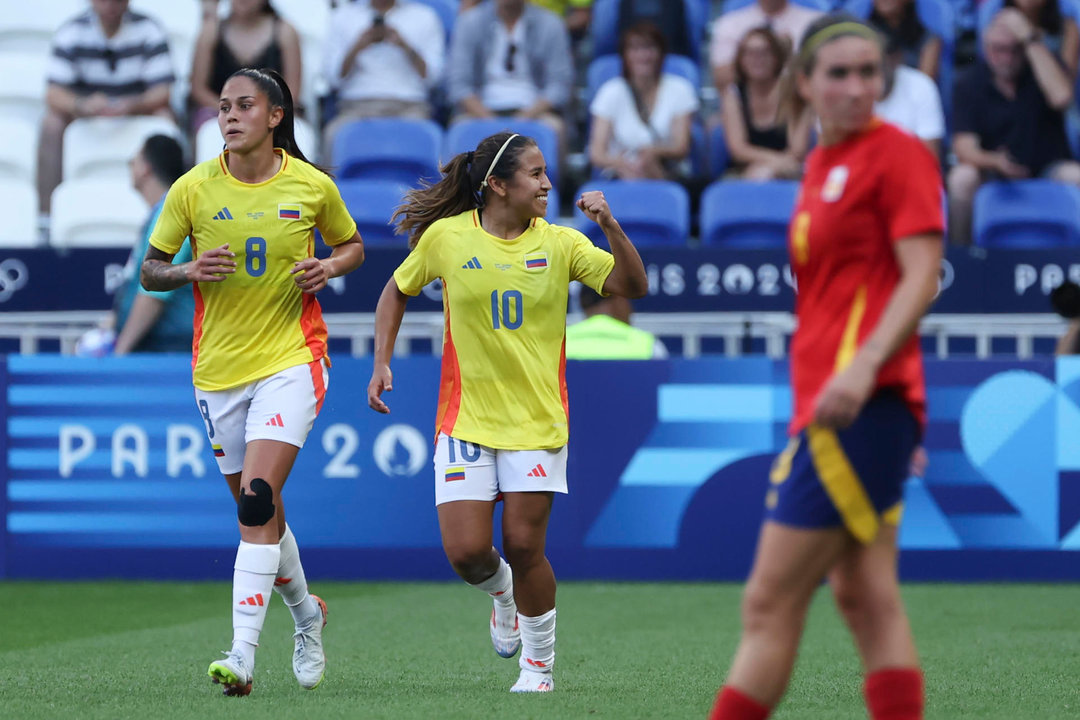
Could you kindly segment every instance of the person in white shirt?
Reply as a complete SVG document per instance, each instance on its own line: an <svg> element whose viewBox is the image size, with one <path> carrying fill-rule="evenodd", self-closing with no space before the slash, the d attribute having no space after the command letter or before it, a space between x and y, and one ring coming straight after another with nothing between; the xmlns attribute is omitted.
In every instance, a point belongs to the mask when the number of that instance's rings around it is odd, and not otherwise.
<svg viewBox="0 0 1080 720"><path fill-rule="evenodd" d="M436 12L426 5L406 0L371 0L365 3L352 3L341 6L332 13L324 57L324 70L330 84L338 93L338 112L325 129L324 147L331 148L335 133L344 125L355 120L374 117L403 117L427 119L433 115L428 92L442 77L445 55L445 30Z"/></svg>
<svg viewBox="0 0 1080 720"><path fill-rule="evenodd" d="M744 35L752 29L767 25L775 33L790 44L792 50L796 50L807 27L817 18L821 16L821 12L783 0L759 0L747 6L721 15L714 21L710 47L710 63L716 88L722 94L734 77L733 65L737 48Z"/></svg>
<svg viewBox="0 0 1080 720"><path fill-rule="evenodd" d="M620 39L620 53L623 63L623 76L614 78L601 85L590 107L592 122L588 152L593 167L604 175L621 179L676 179L688 176L692 118L700 106L696 88L685 78L662 71L665 53L665 40L659 28L651 22L643 21L629 27Z"/></svg>
<svg viewBox="0 0 1080 720"><path fill-rule="evenodd" d="M921 71L903 64L904 56L903 48L896 41L889 41L886 46L884 69L885 88L882 98L876 105L875 112L882 119L901 127L922 140L935 157L939 156L945 129L945 122L939 90L933 80Z"/></svg>

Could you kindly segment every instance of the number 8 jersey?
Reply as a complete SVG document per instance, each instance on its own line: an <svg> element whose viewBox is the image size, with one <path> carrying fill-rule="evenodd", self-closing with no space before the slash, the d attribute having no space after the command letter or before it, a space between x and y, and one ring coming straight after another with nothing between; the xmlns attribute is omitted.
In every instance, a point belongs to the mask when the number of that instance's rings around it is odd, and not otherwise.
<svg viewBox="0 0 1080 720"><path fill-rule="evenodd" d="M222 282L194 283L193 385L198 389L214 391L236 387L264 378L289 367L312 362L326 355L326 327L316 297L301 293L290 273L295 263L314 255L314 227L319 229L328 246L351 240L357 229L331 177L277 148L282 160L278 173L262 183L246 184L229 174L226 150L217 158L198 164L171 186L149 244L170 255L178 252L186 236L191 238L193 257L226 244L235 255L236 271Z"/></svg>
<svg viewBox="0 0 1080 720"><path fill-rule="evenodd" d="M600 292L615 259L575 229L551 225L537 217L520 237L508 240L489 235L482 227L475 209L432 224L393 276L400 291L415 296L436 277L443 280L444 342L436 431L458 439L494 448L512 450L557 448L567 444L568 409L565 379L565 331L569 281L578 280Z"/></svg>

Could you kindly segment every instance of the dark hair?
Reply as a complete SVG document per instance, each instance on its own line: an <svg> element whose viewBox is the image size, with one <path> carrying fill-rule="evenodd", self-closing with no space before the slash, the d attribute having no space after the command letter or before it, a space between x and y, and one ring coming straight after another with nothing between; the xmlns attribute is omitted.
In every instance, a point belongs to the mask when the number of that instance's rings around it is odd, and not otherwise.
<svg viewBox="0 0 1080 720"><path fill-rule="evenodd" d="M489 175L508 181L520 167L520 157L527 148L537 146L533 138L521 135L511 138L515 134L505 131L488 137L481 141L475 151L458 154L441 168L442 178L434 184L422 180L421 187L407 192L404 203L398 207L391 219L400 234L409 234L409 248L414 247L423 233L436 221L473 209L485 207L486 184L482 186L493 161L505 143L506 147Z"/></svg>
<svg viewBox="0 0 1080 720"><path fill-rule="evenodd" d="M1058 0L1045 0L1038 22L1038 28L1047 34L1053 36L1061 34L1063 30L1063 18ZM1015 0L1004 0L1003 7L1017 7Z"/></svg>
<svg viewBox="0 0 1080 720"><path fill-rule="evenodd" d="M291 91L281 74L271 68L241 68L233 73L227 80L240 76L250 78L261 92L265 94L271 107L281 107L283 111L283 119L273 131L273 147L282 149L290 155L312 165L328 175L330 174L326 169L313 163L306 158L298 146L295 137L295 107Z"/></svg>
<svg viewBox="0 0 1080 720"><path fill-rule="evenodd" d="M141 153L156 178L168 188L187 170L184 161L183 149L177 140L171 136L160 134L156 134L147 138L141 149Z"/></svg>
<svg viewBox="0 0 1080 720"><path fill-rule="evenodd" d="M777 61L774 78L778 78L782 75L789 56L789 46L767 25L763 25L745 32L738 44L733 66L735 81L739 84L745 83L747 79L742 68L742 62L748 40L756 35L764 38Z"/></svg>
<svg viewBox="0 0 1080 720"><path fill-rule="evenodd" d="M643 38L659 49L660 55L660 61L657 68L657 79L663 71L663 62L667 54L667 41L662 31L657 24L649 20L639 20L625 28L620 36L618 46L618 53L622 63L622 71L623 77L629 80L629 69L626 60L626 54L629 44L629 40L634 37Z"/></svg>

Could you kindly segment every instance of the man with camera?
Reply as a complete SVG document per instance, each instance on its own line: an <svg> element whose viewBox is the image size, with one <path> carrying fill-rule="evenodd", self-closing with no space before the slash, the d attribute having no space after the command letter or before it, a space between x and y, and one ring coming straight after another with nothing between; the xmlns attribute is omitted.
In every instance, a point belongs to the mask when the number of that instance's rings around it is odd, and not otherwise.
<svg viewBox="0 0 1080 720"><path fill-rule="evenodd" d="M445 30L436 12L424 4L402 0L371 0L366 3L349 3L338 8L332 15L324 55L324 72L337 96L337 113L325 129L324 148L331 148L334 136L339 128L351 121L374 117L403 117L427 119L433 114L428 94L442 76L445 51Z"/></svg>

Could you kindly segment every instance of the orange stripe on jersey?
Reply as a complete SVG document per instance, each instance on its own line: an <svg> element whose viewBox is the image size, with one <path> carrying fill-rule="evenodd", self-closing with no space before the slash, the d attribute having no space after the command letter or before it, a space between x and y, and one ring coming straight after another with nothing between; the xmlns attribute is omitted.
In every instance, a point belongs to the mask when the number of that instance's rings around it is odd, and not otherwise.
<svg viewBox="0 0 1080 720"><path fill-rule="evenodd" d="M306 345L311 353L313 360L320 360L326 353L327 329L321 313L321 307L314 295L302 294L302 308L300 322Z"/></svg>
<svg viewBox="0 0 1080 720"><path fill-rule="evenodd" d="M834 370L838 372L846 368L853 360L857 350L858 342L858 332L866 309L867 299L867 285L860 285L857 289L843 333L835 360Z"/></svg>
<svg viewBox="0 0 1080 720"><path fill-rule="evenodd" d="M195 308L194 307L193 329L192 352L192 366L193 374L197 363L203 331L204 303L198 282L193 282L192 286ZM195 258L194 237L192 239L192 253Z"/></svg>
<svg viewBox="0 0 1080 720"><path fill-rule="evenodd" d="M445 339L444 343L438 406L436 424L437 433L442 432L451 437L460 410L461 398L461 374L456 351L454 346L450 328L450 308L444 301L445 315Z"/></svg>
<svg viewBox="0 0 1080 720"><path fill-rule="evenodd" d="M563 408L566 415L567 423L569 419L568 392L565 375L566 366L565 333L564 334L560 356L559 375L560 394Z"/></svg>
<svg viewBox="0 0 1080 720"><path fill-rule="evenodd" d="M219 164L224 174L229 175L227 164L225 161L225 151L218 155Z"/></svg>
<svg viewBox="0 0 1080 720"><path fill-rule="evenodd" d="M471 215L474 226L475 227L480 227L480 225L478 219L478 212L475 210L473 210Z"/></svg>
<svg viewBox="0 0 1080 720"><path fill-rule="evenodd" d="M316 400L316 415L320 412L325 398L326 390L323 375L323 366L321 360L316 360L308 364L311 373Z"/></svg>

